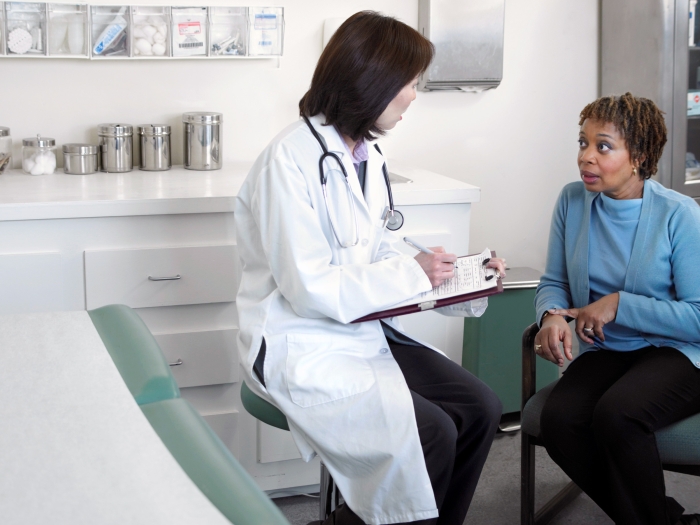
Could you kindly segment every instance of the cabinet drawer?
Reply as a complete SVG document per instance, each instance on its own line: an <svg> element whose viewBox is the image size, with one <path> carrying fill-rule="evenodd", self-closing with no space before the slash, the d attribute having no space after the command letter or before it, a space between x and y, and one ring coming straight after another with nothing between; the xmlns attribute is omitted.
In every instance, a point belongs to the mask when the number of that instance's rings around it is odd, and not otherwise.
<svg viewBox="0 0 700 525"><path fill-rule="evenodd" d="M236 345L237 329L216 330L182 333L160 334L154 335L167 360L171 365L171 370L180 388L237 382L239 378L239 360Z"/></svg>
<svg viewBox="0 0 700 525"><path fill-rule="evenodd" d="M85 276L87 309L93 309L109 304L125 304L133 308L223 302L234 301L240 278L239 262L236 245L212 246L122 250L105 250L85 251Z"/></svg>

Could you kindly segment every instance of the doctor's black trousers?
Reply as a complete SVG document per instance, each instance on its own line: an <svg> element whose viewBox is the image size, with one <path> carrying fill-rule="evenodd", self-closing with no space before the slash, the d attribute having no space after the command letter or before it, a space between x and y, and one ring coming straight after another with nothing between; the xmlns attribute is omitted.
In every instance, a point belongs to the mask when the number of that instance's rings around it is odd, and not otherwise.
<svg viewBox="0 0 700 525"><path fill-rule="evenodd" d="M439 513L437 518L412 523L423 525L462 525L464 521L480 475L500 420L502 406L496 394L485 384L473 375L441 354L422 346L411 346L389 342L391 350L403 374L412 396L419 435L427 468ZM364 525L363 521L346 505L341 505L324 523L324 525Z"/></svg>

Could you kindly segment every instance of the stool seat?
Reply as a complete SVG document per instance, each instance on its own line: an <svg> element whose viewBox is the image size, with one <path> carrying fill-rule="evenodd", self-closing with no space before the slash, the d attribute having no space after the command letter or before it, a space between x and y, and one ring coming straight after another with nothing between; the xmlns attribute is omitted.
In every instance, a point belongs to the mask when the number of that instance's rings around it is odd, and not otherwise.
<svg viewBox="0 0 700 525"><path fill-rule="evenodd" d="M285 415L279 409L250 390L244 380L241 386L241 400L244 407L253 417L271 426L284 430L289 431L288 423Z"/></svg>

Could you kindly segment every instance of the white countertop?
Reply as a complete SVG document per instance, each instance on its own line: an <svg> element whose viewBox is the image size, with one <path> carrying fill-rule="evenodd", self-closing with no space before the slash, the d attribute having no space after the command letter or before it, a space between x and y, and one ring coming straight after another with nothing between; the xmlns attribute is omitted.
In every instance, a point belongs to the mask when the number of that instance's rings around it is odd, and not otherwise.
<svg viewBox="0 0 700 525"><path fill-rule="evenodd" d="M101 173L86 175L66 175L60 169L53 175L30 176L18 170L9 170L0 176L0 221L92 217L201 213L232 212L234 201L252 163L229 163L219 171L193 171L177 166L168 171L152 172L137 170L123 174ZM392 183L395 205L400 206L431 204L479 202L480 188L396 161L389 160L390 172L412 179L412 183Z"/></svg>
<svg viewBox="0 0 700 525"><path fill-rule="evenodd" d="M232 525L190 479L163 444L141 411L127 388L87 313L83 311L0 316L0 473L0 524L104 525L176 525L181 524Z"/></svg>

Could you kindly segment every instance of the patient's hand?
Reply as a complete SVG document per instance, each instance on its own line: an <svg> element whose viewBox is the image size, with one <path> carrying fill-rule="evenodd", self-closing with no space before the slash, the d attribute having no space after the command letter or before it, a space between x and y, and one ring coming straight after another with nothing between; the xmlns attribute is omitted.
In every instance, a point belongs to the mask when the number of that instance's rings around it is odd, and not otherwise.
<svg viewBox="0 0 700 525"><path fill-rule="evenodd" d="M601 341L605 341L603 330L604 325L615 320L619 301L619 294L617 292L606 296L582 308L561 309L551 310L551 313L571 317L576 319L576 333L582 340L590 344L596 344L592 337L594 335Z"/></svg>
<svg viewBox="0 0 700 525"><path fill-rule="evenodd" d="M572 351L572 338L571 329L562 315L554 312L566 310L550 310L550 314L545 317L540 330L535 338L535 351L537 355L556 364L561 367L565 364L560 348L559 343L563 342L564 353L569 361L573 360Z"/></svg>

